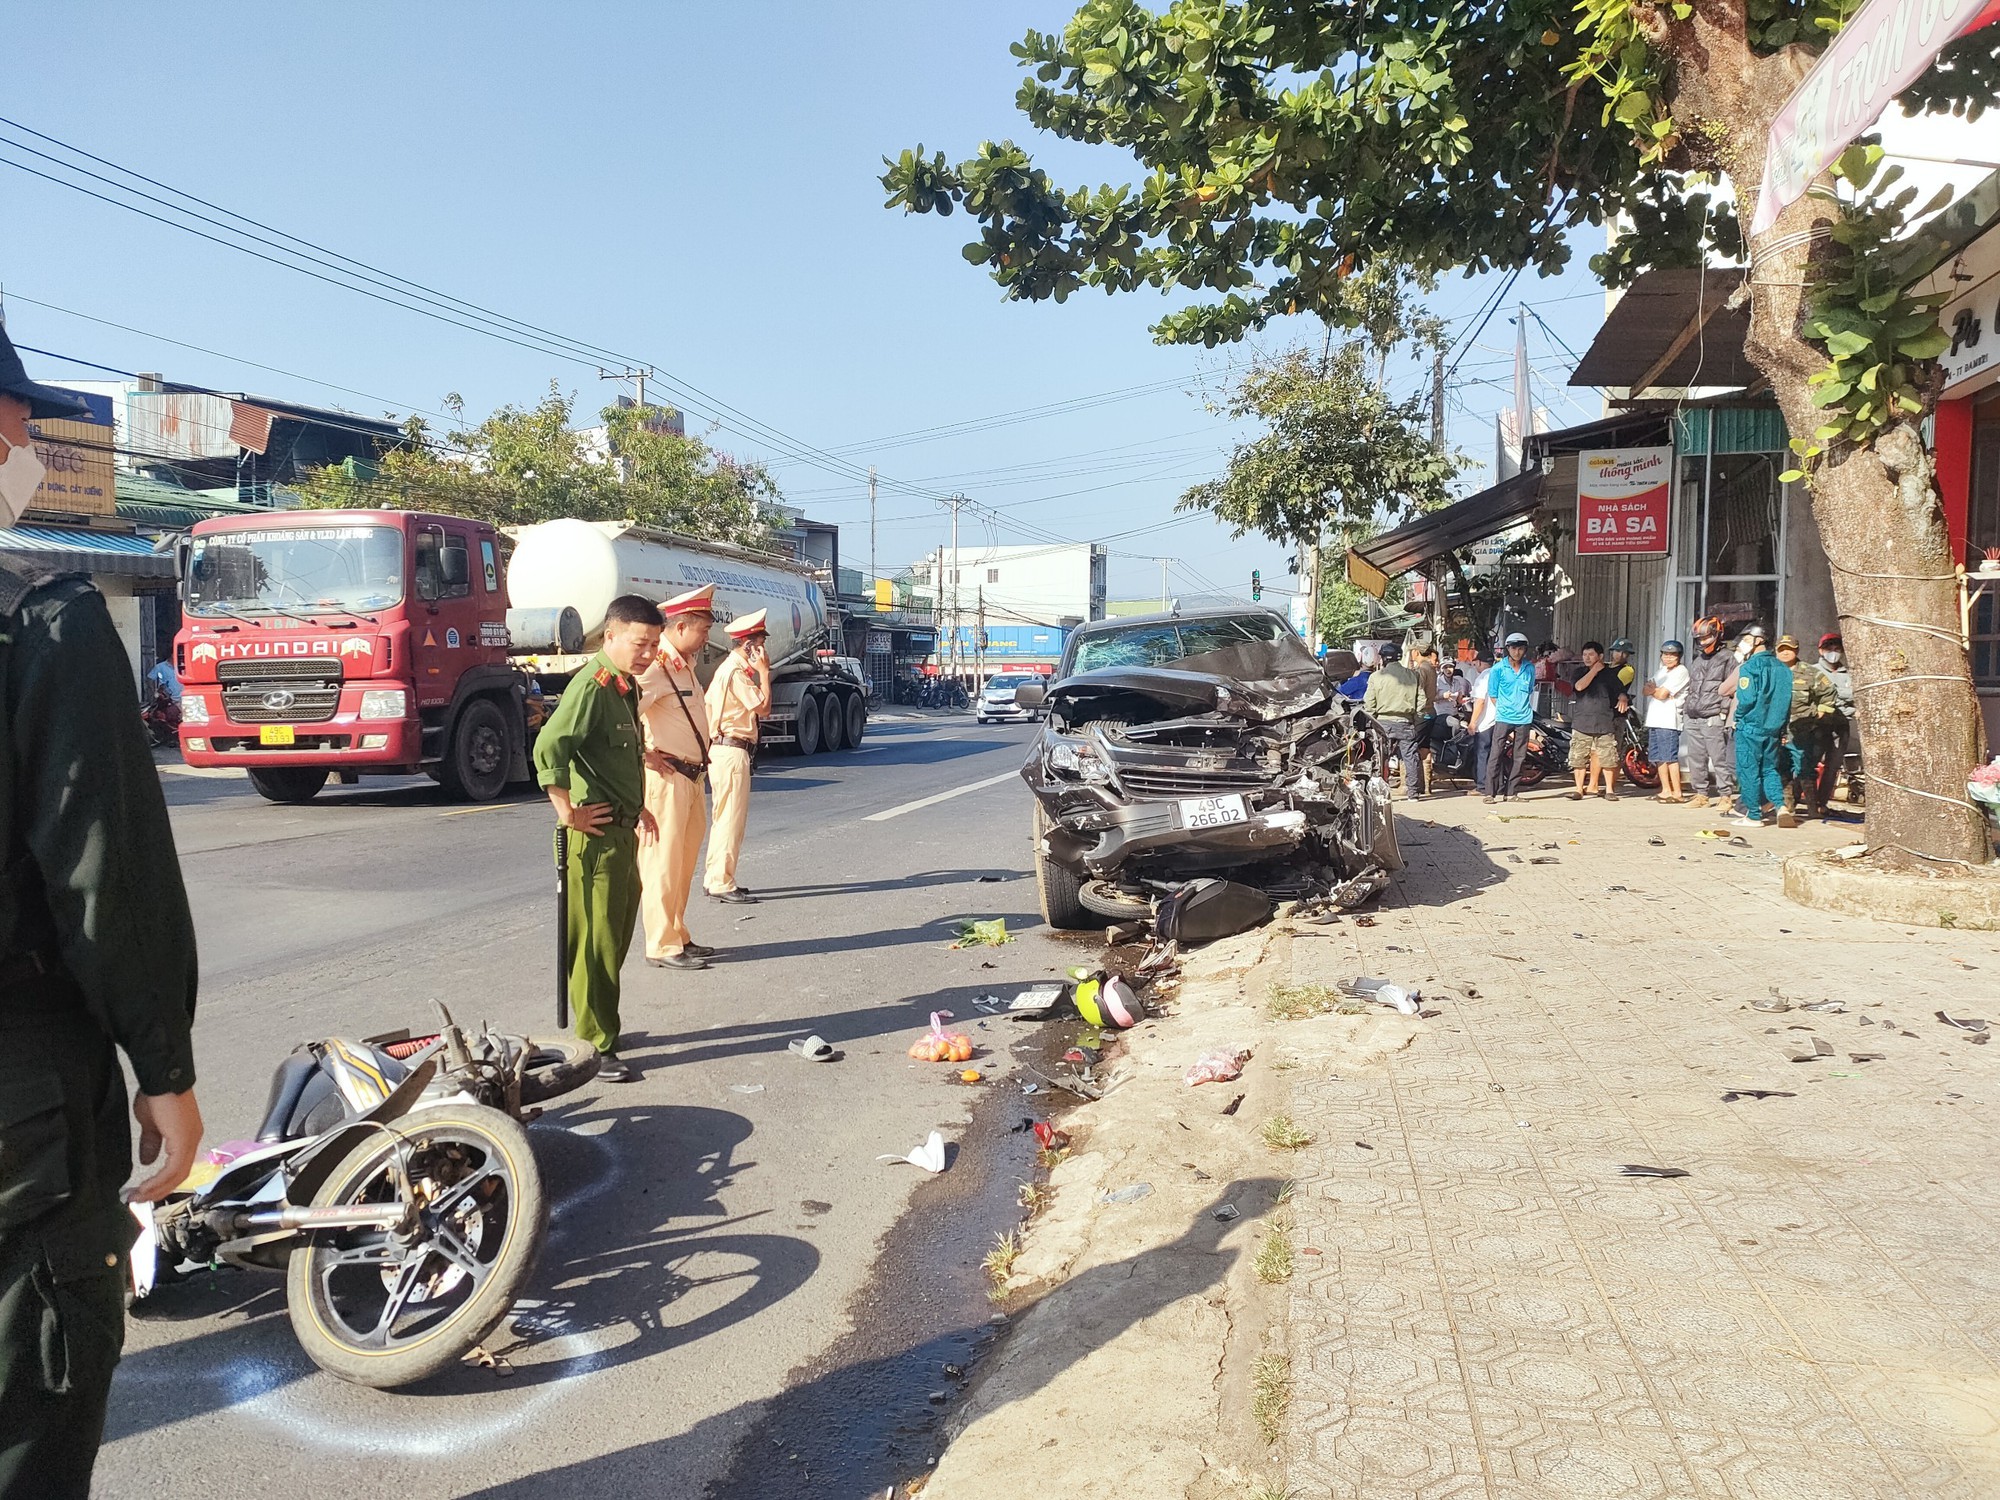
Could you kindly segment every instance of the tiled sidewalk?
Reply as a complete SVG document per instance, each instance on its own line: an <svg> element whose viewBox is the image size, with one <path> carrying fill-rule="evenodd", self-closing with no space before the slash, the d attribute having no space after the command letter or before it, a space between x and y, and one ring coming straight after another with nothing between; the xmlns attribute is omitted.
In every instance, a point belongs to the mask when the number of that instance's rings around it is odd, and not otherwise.
<svg viewBox="0 0 2000 1500"><path fill-rule="evenodd" d="M1360 972L1473 988L1476 998L1441 1000L1417 1041L1376 1073L1302 1084L1296 1113L1318 1140L1302 1162L1290 1338L1295 1384L1287 1452L1294 1495L1429 1500L1433 1497L1729 1497L1744 1500L2000 1497L2000 1046L1976 1046L1932 1017L1938 1009L2000 1021L2000 946L1991 934L1928 933L1808 912L1784 901L1771 854L1844 841L1838 829L1772 830L1722 857L1700 812L1639 802L1575 804L1547 795L1495 809L1467 796L1404 805L1407 871L1367 930L1348 922L1292 941L1295 978L1328 982ZM1795 1002L1841 998L1845 1015L1749 1010L1774 987ZM1789 1063L1786 1045L1819 1036L1837 1049L1828 1061ZM1627 1179L1626 1162L1686 1168L1682 1180ZM1722 1101L1730 1087L1788 1091L1793 1097Z"/></svg>

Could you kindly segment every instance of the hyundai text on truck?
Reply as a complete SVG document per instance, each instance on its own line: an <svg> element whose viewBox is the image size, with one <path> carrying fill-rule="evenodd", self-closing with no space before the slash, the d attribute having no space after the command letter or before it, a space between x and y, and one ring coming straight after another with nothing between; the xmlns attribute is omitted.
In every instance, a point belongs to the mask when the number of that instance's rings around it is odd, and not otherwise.
<svg viewBox="0 0 2000 1500"><path fill-rule="evenodd" d="M485 802L530 775L529 752L547 703L596 647L610 600L629 592L659 601L707 583L716 584L716 627L697 667L704 681L730 645L722 627L738 615L766 609L774 696L762 740L806 754L858 745L868 725L863 688L832 665L839 623L810 571L769 554L621 523L546 521L505 535L483 522L415 511L287 511L201 521L182 544L182 625L173 652L184 687L181 750L192 767L243 767L260 795L277 802L306 802L332 777L427 773L460 799Z"/></svg>

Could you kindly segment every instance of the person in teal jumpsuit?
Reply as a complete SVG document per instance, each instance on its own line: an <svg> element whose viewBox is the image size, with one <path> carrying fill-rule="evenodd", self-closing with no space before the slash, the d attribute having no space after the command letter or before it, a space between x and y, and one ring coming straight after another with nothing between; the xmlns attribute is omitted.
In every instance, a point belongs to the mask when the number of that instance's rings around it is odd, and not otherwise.
<svg viewBox="0 0 2000 1500"><path fill-rule="evenodd" d="M1740 665L1735 700L1735 747L1738 790L1741 805L1740 822L1749 826L1762 826L1761 808L1767 806L1783 809L1784 785L1777 766L1778 744L1790 716L1793 688L1791 671L1766 649L1766 636L1761 626L1751 625L1744 632L1752 652ZM1782 809L1777 816L1783 826L1792 826L1796 820Z"/></svg>
<svg viewBox="0 0 2000 1500"><path fill-rule="evenodd" d="M578 1036L599 1050L601 1080L624 1083L637 1075L619 1058L620 976L637 918L640 887L637 853L640 842L650 842L658 833L644 806L643 754L635 679L656 657L663 625L656 606L641 595L625 595L608 605L602 649L576 674L537 737L534 755L538 781L549 797L560 825L570 830L566 922L569 961L568 991Z"/></svg>

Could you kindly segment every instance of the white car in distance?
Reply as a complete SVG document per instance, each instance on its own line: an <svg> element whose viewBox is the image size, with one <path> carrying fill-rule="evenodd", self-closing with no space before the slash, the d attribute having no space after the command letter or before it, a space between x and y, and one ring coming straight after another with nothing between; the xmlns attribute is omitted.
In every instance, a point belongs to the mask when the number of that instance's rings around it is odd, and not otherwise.
<svg viewBox="0 0 2000 1500"><path fill-rule="evenodd" d="M1047 679L1036 673L1003 673L995 675L987 681L975 703L976 722L982 725L991 722L1034 721L1040 717L1040 711L1021 707L1016 702L1016 689L1029 684L1044 684Z"/></svg>

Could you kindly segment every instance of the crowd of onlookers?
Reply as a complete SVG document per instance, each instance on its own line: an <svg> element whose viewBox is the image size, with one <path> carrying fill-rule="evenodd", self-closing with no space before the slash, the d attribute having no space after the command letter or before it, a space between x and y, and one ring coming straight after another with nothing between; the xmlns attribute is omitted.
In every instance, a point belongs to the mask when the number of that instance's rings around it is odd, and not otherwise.
<svg viewBox="0 0 2000 1500"><path fill-rule="evenodd" d="M1443 659L1433 647L1414 645L1383 661L1364 651L1338 691L1360 705L1383 729L1406 796L1426 796L1444 779L1473 782L1489 803L1518 797L1525 765L1570 772L1569 799L1618 798L1620 778L1657 785L1655 801L1732 810L1743 826L1795 826L1800 817L1826 817L1852 742L1853 695L1839 634L1821 636L1814 662L1801 662L1799 641L1784 634L1771 644L1762 625L1748 624L1730 641L1719 618L1707 617L1694 623L1692 654L1677 639L1663 642L1654 671L1642 671L1630 640L1586 641L1574 663L1551 642L1531 651L1525 634L1509 633L1494 661Z"/></svg>

